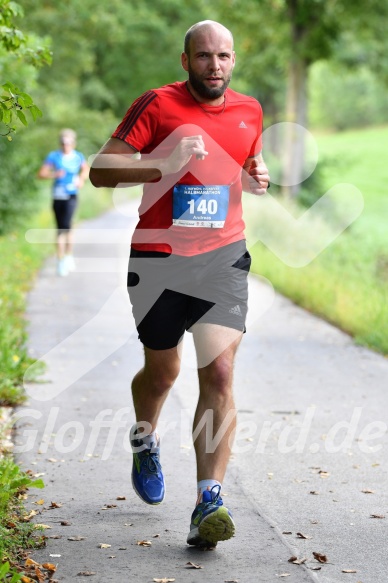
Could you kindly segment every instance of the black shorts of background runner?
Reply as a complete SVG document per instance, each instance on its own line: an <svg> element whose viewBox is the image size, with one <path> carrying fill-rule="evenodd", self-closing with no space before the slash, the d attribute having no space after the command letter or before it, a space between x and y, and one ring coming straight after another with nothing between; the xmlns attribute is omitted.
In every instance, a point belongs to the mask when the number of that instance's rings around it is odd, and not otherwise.
<svg viewBox="0 0 388 583"><path fill-rule="evenodd" d="M248 293L247 278L251 262L251 258L244 241L240 241L210 252L191 257L175 256L164 253L131 250L128 271L128 290L136 325L141 342L147 347L154 350L162 350L176 347L185 333L196 323L213 323L245 332Z"/></svg>
<svg viewBox="0 0 388 583"><path fill-rule="evenodd" d="M53 209L56 221L58 232L68 232L71 228L72 217L73 217L77 204L77 196L70 196L70 198L66 200L54 199L53 202Z"/></svg>

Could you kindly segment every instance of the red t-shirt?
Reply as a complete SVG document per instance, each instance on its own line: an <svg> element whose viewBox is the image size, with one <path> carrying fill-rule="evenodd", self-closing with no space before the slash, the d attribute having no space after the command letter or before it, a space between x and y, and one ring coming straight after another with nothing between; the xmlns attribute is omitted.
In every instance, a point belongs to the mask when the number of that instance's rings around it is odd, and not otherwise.
<svg viewBox="0 0 388 583"><path fill-rule="evenodd" d="M225 94L225 103L220 106L209 106L197 103L188 90L185 82L177 82L148 92L138 98L132 105L112 137L122 139L142 154L142 158L162 159L169 155L182 137L202 135L208 156L203 160L197 160L194 155L189 162L179 173L163 176L159 181L145 184L139 211L140 218L132 240L132 247L138 250L152 250L188 256L206 252L243 239L245 226L242 217L242 198L241 169L247 158L255 156L261 151L262 109L256 99L236 92L228 88ZM194 228L173 224L173 189L177 185L215 185L229 188L229 199L225 218L222 228L201 227L197 221ZM201 207L206 210L206 202Z"/></svg>

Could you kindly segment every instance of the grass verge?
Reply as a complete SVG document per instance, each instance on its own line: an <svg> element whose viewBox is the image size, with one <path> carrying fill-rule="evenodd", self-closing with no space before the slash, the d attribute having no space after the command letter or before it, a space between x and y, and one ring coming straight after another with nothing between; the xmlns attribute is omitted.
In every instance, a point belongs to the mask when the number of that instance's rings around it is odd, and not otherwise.
<svg viewBox="0 0 388 583"><path fill-rule="evenodd" d="M14 407L23 403L26 397L22 386L25 371L35 361L28 356L26 324L24 317L26 305L26 294L33 284L37 273L45 258L54 252L52 245L32 245L25 240L25 230L29 228L55 228L50 206L49 188L44 185L42 189L42 208L28 223L25 227L0 238L2 257L0 265L0 407ZM0 581L15 583L23 580L19 565L21 560L25 557L25 549L33 548L42 543L42 537L32 536L37 532L35 527L26 520L23 504L27 489L31 487L43 487L42 480L34 480L31 473L22 471L14 462L10 454L2 452L2 435L5 425L0 414ZM106 190L96 190L90 184L83 189L76 220L83 220L97 215L111 207L111 193Z"/></svg>
<svg viewBox="0 0 388 583"><path fill-rule="evenodd" d="M34 524L28 522L32 516L26 516L23 504L27 489L32 487L43 488L44 484L41 479L35 480L31 474L23 472L19 468L7 454L0 459L0 555L2 564L0 564L0 581L16 582L23 581L23 572L20 572L20 562L25 558L26 550L42 546L44 540Z"/></svg>
<svg viewBox="0 0 388 583"><path fill-rule="evenodd" d="M13 406L21 404L24 400L24 392L22 388L23 377L26 370L34 361L29 357L26 347L26 329L24 315L26 304L26 294L33 284L36 274L44 259L54 252L51 245L33 245L27 242L24 235L27 228L54 228L54 224L52 214L49 208L49 190L45 188L42 191L42 201L47 204L24 228L0 238L0 243L2 251L2 259L0 267L0 406ZM97 215L111 206L111 195L109 191L103 190L97 191L88 185L82 192L76 219L83 220Z"/></svg>
<svg viewBox="0 0 388 583"><path fill-rule="evenodd" d="M388 232L385 219L388 215L388 198L385 193L388 180L388 166L381 163L381 154L388 139L388 127L383 127L317 136L320 155L329 162L323 166L321 192L316 193L315 199L337 183L348 183L355 186L361 191L364 201L364 208L360 216L320 253L306 265L298 265L298 261L308 249L312 248L325 230L330 228L330 219L323 214L309 219L305 232L292 233L283 223L279 215L271 214L260 200L255 200L255 209L249 210L249 216L257 215L248 221L248 233L253 241L259 238L256 234L261 232L270 233L271 244L266 246L260 242L252 247L253 270L267 278L276 289L303 307L322 317L352 335L358 343L388 356ZM293 201L279 201L295 217L306 211ZM281 252L273 252L279 250L279 242L282 242ZM345 203L351 205L353 201L349 200Z"/></svg>

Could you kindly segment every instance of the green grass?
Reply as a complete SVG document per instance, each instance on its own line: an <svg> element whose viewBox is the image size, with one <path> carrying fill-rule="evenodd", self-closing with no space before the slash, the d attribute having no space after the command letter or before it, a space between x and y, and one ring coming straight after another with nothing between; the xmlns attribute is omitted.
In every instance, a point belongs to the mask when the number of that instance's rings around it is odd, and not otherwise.
<svg viewBox="0 0 388 583"><path fill-rule="evenodd" d="M27 489L32 487L41 488L45 487L42 480L36 480L29 474L20 470L8 455L0 459L0 576L0 580L16 582L20 580L21 575L19 565L24 556L24 550L42 546L44 540L41 534L36 536L39 531L36 526L25 518L26 514L23 504L23 499Z"/></svg>
<svg viewBox="0 0 388 583"><path fill-rule="evenodd" d="M369 347L384 354L388 354L388 231L387 227L388 207L387 185L388 181L388 165L385 160L388 140L388 127L378 127L316 136L321 158L327 162L322 172L322 193L336 184L345 182L356 186L362 193L364 200L364 209L359 218L309 264L303 267L289 267L260 242L253 249L253 270L267 277L277 289L300 305L333 323L353 336L358 343ZM306 234L304 245L309 245L328 224L323 217L310 224L310 232ZM268 229L273 229L274 235L287 242L286 234L275 221L268 221ZM294 214L302 212L295 204L282 201L286 206L290 206ZM266 220L265 211L258 223ZM249 229L257 228L258 221L253 228L250 220Z"/></svg>
<svg viewBox="0 0 388 583"><path fill-rule="evenodd" d="M24 399L24 392L21 385L25 371L33 361L28 355L26 347L26 335L24 315L25 309L26 294L33 284L38 270L45 258L54 252L52 245L32 245L25 240L25 230L29 228L54 228L54 223L50 207L50 197L49 190L45 185L42 191L42 210L23 228L0 238L2 260L0 264L0 406L5 405L13 406L22 403ZM79 208L77 212L76 220L86 219L101 213L111 205L111 194L105 190L97 190L88 185L82 192Z"/></svg>
<svg viewBox="0 0 388 583"><path fill-rule="evenodd" d="M23 228L0 238L1 255L0 270L0 406L12 407L20 404L26 399L22 385L25 370L35 361L28 356L26 326L24 316L26 305L26 294L33 285L37 273L45 258L55 252L52 245L32 245L26 242L24 235L27 228L54 228L49 189L44 185L42 189L42 208ZM2 455L0 430L0 580L15 583L21 580L19 563L23 557L23 550L30 548L42 543L42 537L33 536L36 531L34 525L22 519L24 513L22 495L28 487L43 487L43 482L32 480L30 475L21 471L8 454ZM111 206L111 193L106 190L96 190L89 184L83 189L76 220L86 219L97 215Z"/></svg>

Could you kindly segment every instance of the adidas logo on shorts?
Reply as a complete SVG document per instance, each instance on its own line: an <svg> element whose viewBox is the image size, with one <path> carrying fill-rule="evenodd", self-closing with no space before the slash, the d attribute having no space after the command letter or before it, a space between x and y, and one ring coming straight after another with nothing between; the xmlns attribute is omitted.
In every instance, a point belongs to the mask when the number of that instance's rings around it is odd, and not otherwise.
<svg viewBox="0 0 388 583"><path fill-rule="evenodd" d="M229 313L242 317L242 313L239 305L237 305L235 306L229 310Z"/></svg>

